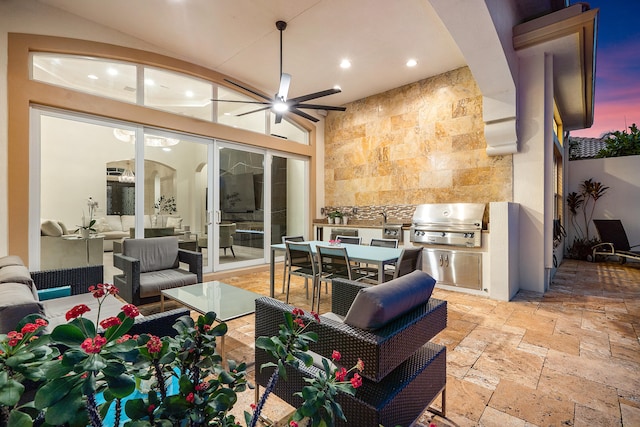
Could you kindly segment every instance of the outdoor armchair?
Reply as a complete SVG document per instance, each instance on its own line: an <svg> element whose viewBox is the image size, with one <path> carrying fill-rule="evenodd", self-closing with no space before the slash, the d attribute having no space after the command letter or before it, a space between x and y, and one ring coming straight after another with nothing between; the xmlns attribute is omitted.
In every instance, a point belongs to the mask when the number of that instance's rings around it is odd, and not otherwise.
<svg viewBox="0 0 640 427"><path fill-rule="evenodd" d="M140 239L124 239L121 254L114 253L114 266L122 270L124 274L114 276L114 284L120 289L120 296L128 302L137 305L160 301L161 290L165 289L184 286L202 282L202 254L198 252L179 249L178 244L178 237L174 236ZM185 263L190 267L188 271L181 268L179 263Z"/></svg>
<svg viewBox="0 0 640 427"><path fill-rule="evenodd" d="M612 220L594 219L593 221L599 235L602 243L592 246L592 261L595 262L598 255L605 256L618 256L621 264L624 264L628 258L636 260L640 260L640 251L632 250L633 248L640 247L640 244L631 246L628 239L626 232L620 220Z"/></svg>

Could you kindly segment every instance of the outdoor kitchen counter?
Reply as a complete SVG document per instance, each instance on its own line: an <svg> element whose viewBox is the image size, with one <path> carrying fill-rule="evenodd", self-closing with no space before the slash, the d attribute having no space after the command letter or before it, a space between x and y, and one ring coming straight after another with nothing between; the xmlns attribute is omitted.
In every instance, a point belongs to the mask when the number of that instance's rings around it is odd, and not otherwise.
<svg viewBox="0 0 640 427"><path fill-rule="evenodd" d="M380 229L384 228L384 224L380 221L365 221L351 220L346 224L329 224L326 219L317 219L313 221L312 225L318 227L332 227L355 228L365 228ZM388 220L387 224L402 224L402 229L407 231L410 227L411 223L396 222L392 220Z"/></svg>

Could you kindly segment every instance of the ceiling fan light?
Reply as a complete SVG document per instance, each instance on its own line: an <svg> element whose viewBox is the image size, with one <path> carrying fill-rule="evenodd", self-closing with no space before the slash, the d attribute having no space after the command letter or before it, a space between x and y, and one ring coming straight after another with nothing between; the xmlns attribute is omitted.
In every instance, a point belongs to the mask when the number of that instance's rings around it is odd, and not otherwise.
<svg viewBox="0 0 640 427"><path fill-rule="evenodd" d="M288 110L289 108L287 104L283 102L279 101L273 104L273 109L277 112L284 112Z"/></svg>

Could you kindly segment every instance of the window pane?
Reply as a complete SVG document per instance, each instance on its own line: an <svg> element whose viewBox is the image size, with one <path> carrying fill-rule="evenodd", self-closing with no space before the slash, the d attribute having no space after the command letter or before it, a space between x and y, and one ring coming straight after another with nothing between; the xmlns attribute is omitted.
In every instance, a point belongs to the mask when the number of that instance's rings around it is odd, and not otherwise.
<svg viewBox="0 0 640 427"><path fill-rule="evenodd" d="M216 101L218 123L234 127L261 133L266 133L265 118L265 112L262 111L241 116L237 115L242 114L265 107L265 105L249 103ZM218 100L256 102L256 100L232 90L222 87L218 87Z"/></svg>
<svg viewBox="0 0 640 427"><path fill-rule="evenodd" d="M150 107L212 122L212 84L201 80L176 73L150 68L144 68L144 84L145 88L144 105Z"/></svg>
<svg viewBox="0 0 640 427"><path fill-rule="evenodd" d="M278 124L275 123L275 114L271 113L270 115L271 127L271 135L285 138L288 140L298 142L307 145L308 143L308 135L307 131L302 129L292 122L289 121L285 118Z"/></svg>
<svg viewBox="0 0 640 427"><path fill-rule="evenodd" d="M132 103L136 103L136 66L129 64L88 57L39 53L33 53L32 58L32 79L59 86L65 87L82 92Z"/></svg>

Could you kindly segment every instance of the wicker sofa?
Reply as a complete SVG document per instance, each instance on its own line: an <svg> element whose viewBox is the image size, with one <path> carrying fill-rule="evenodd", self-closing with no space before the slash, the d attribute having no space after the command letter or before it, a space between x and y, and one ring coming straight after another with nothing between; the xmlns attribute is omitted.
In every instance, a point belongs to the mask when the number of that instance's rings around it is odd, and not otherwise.
<svg viewBox="0 0 640 427"><path fill-rule="evenodd" d="M321 316L321 323L313 322L311 317L307 318L308 330L316 332L319 337L318 342L311 345L310 350L330 360L333 349L342 353L341 365L348 368L355 365L359 357L364 362L363 385L357 389L355 396L340 394L338 400L347 419L347 423L340 421L335 425L379 426L410 425L441 395L442 401L442 410L429 409L444 416L445 410L446 366L446 347L428 342L447 326L447 302L428 297L423 301L410 296L411 292L399 293L392 290L399 282L403 285L433 287L435 281L422 271L416 271L400 278L375 286L347 280L334 279L332 290L332 312ZM255 324L257 337L277 335L279 326L284 321L283 312L292 312L293 307L271 298L265 297L256 300ZM276 385L273 393L297 408L302 404L302 399L293 395L305 386L304 377L318 376L319 368L314 366L297 369L287 365L287 381L281 378ZM384 287L392 291L383 296L392 300L388 306L396 306L383 313L374 314L369 320L373 319L375 324L373 328L364 329L348 323L362 323L368 309L357 303L362 289ZM275 362L265 351L255 348L256 384L265 387L271 374L271 369L259 369L265 362ZM353 304L354 309L350 315L350 309ZM432 293L419 291L424 295Z"/></svg>

